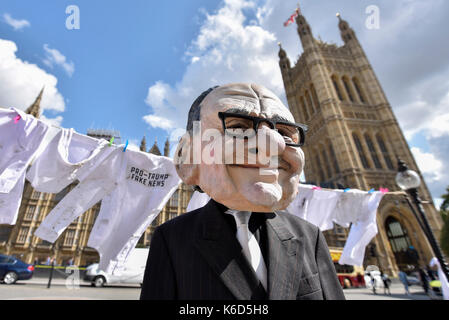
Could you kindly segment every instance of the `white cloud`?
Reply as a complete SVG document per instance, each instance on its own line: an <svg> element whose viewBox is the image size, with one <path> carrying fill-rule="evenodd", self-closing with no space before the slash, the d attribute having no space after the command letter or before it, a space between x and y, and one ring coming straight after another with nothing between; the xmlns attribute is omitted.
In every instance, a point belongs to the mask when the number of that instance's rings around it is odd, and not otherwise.
<svg viewBox="0 0 449 320"><path fill-rule="evenodd" d="M127 150L140 151L140 141L137 140L139 139L129 139L128 141L128 145ZM124 144L126 144L126 140L121 142Z"/></svg>
<svg viewBox="0 0 449 320"><path fill-rule="evenodd" d="M20 59L16 56L17 48L16 44L12 41L0 39L0 105L4 107L13 107L24 110L35 100L43 86L45 86L44 94L41 103L42 110L51 110L59 112L63 112L65 108L65 103L63 98L56 87L58 81L56 77L48 73L36 65Z"/></svg>
<svg viewBox="0 0 449 320"><path fill-rule="evenodd" d="M30 22L24 19L20 20L14 19L10 14L6 13L4 13L3 16L3 21L9 25L15 29L13 30L18 30L22 29L31 25Z"/></svg>
<svg viewBox="0 0 449 320"><path fill-rule="evenodd" d="M443 198L434 198L433 200L436 208L438 209L436 210L440 210L442 204L444 200Z"/></svg>
<svg viewBox="0 0 449 320"><path fill-rule="evenodd" d="M67 74L71 77L73 74L75 70L75 66L73 62L73 61L68 62L66 57L59 51L55 49L50 48L47 44L44 44L44 48L46 55L45 59L43 61L46 65L52 68L55 65L62 67Z"/></svg>
<svg viewBox="0 0 449 320"><path fill-rule="evenodd" d="M441 180L444 174L443 169L443 163L438 159L431 153L427 153L416 147L412 147L411 150L421 172L426 178L426 183L430 183Z"/></svg>
<svg viewBox="0 0 449 320"><path fill-rule="evenodd" d="M280 96L284 95L283 85L278 63L277 52L278 48L276 38L273 34L263 28L255 22L249 23L244 13L245 9L257 14L257 9L254 2L241 0L225 0L216 13L212 14L205 13L205 20L200 28L198 36L193 40L185 55L190 63L187 67L182 79L173 86L161 81L157 82L149 88L146 102L151 108L152 114L144 117L145 121L152 126L162 128L168 131L185 127L188 111L193 101L205 90L212 86L234 82L255 82L266 86Z"/></svg>
<svg viewBox="0 0 449 320"><path fill-rule="evenodd" d="M48 118L44 115L42 115L41 114L40 119L50 124L51 125L58 127L61 127L61 124L63 120L63 118L62 116L58 116L54 118Z"/></svg>
<svg viewBox="0 0 449 320"><path fill-rule="evenodd" d="M167 130L173 128L173 121L170 120L166 118L160 117L153 115L146 115L145 117L144 115L144 120L153 127L155 128L159 128Z"/></svg>
<svg viewBox="0 0 449 320"><path fill-rule="evenodd" d="M415 134L422 133L428 138L436 138L449 134L449 82L445 85L447 94L437 101L430 101L424 97L423 97L421 93L426 91L425 89L426 85L418 85L413 90L419 94L415 94L415 100L396 108L395 112L404 131L404 133L407 139L412 139ZM433 82L436 80L432 78L429 82Z"/></svg>

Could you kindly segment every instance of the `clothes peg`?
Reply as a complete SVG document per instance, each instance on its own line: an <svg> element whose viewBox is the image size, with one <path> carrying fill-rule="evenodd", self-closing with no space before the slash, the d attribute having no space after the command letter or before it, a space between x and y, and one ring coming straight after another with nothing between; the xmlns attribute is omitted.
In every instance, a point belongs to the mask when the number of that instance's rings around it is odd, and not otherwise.
<svg viewBox="0 0 449 320"><path fill-rule="evenodd" d="M344 192L346 192L350 190L350 188L346 188L345 190L344 188Z"/></svg>
<svg viewBox="0 0 449 320"><path fill-rule="evenodd" d="M313 189L311 190L321 190L321 187L317 186L315 186L311 188Z"/></svg>
<svg viewBox="0 0 449 320"><path fill-rule="evenodd" d="M14 119L14 122L16 125L21 118L20 114L19 116L18 114Z"/></svg>
<svg viewBox="0 0 449 320"><path fill-rule="evenodd" d="M113 137L112 136L109 142L109 146L112 146L112 144L115 138Z"/></svg>
<svg viewBox="0 0 449 320"><path fill-rule="evenodd" d="M367 194L370 194L374 192L376 190L373 188L367 192L369 193Z"/></svg>
<svg viewBox="0 0 449 320"><path fill-rule="evenodd" d="M123 152L125 152L128 146L128 142L129 142L127 139L125 146L123 150Z"/></svg>
<svg viewBox="0 0 449 320"><path fill-rule="evenodd" d="M389 192L389 189L387 188L381 188L378 190L384 194Z"/></svg>

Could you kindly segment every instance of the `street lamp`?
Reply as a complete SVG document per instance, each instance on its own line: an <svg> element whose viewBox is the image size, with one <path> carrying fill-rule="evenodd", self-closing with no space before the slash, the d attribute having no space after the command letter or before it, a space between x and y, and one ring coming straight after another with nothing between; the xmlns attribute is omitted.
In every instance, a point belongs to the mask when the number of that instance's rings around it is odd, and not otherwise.
<svg viewBox="0 0 449 320"><path fill-rule="evenodd" d="M436 240L428 222L426 215L423 208L421 200L418 195L418 188L420 185L421 181L418 174L414 171L409 169L405 163L402 160L398 159L398 172L396 176L396 182L399 187L410 195L418 210L420 215L421 221L418 221L423 229L424 233L430 244L436 256L445 275L447 280L449 281L449 269L447 264L445 261L440 248Z"/></svg>

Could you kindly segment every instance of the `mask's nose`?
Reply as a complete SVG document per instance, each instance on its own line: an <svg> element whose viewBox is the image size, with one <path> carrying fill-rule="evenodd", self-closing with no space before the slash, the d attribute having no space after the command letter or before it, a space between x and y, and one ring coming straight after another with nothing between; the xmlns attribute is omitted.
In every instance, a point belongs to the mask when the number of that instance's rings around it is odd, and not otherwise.
<svg viewBox="0 0 449 320"><path fill-rule="evenodd" d="M258 130L257 135L257 146L256 148L257 152L258 162L265 165L270 164L270 168L271 167L277 166L277 163L271 163L274 161L278 161L278 157L283 154L286 146L284 139L278 132L271 128L266 125L262 125Z"/></svg>

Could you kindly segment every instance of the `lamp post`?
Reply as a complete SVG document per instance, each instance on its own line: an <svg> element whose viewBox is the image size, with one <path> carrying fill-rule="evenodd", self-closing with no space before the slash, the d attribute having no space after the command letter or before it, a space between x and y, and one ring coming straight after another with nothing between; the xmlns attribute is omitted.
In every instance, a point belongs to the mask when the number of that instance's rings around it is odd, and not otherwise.
<svg viewBox="0 0 449 320"><path fill-rule="evenodd" d="M396 176L396 182L399 187L410 195L418 210L421 221L418 221L423 229L425 235L430 244L435 255L438 260L447 280L449 281L449 267L445 261L440 248L431 229L418 194L418 188L421 182L419 176L415 171L408 169L407 165L403 161L399 159L398 162L398 172Z"/></svg>

